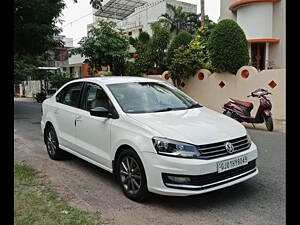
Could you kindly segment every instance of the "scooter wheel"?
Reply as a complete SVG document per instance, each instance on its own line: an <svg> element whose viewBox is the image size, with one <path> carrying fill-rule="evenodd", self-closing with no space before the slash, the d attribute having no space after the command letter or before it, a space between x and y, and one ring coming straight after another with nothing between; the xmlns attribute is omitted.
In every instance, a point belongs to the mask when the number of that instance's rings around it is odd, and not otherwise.
<svg viewBox="0 0 300 225"><path fill-rule="evenodd" d="M223 112L223 114L227 116L232 118L232 113L231 112L226 110L226 111Z"/></svg>
<svg viewBox="0 0 300 225"><path fill-rule="evenodd" d="M265 116L264 118L266 126L268 131L273 131L273 121L271 116Z"/></svg>

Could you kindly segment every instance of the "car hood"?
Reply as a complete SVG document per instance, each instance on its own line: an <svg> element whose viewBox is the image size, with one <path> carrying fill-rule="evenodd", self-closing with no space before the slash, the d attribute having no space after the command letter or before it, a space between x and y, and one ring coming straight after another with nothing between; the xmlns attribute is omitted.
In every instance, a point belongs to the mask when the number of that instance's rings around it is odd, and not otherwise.
<svg viewBox="0 0 300 225"><path fill-rule="evenodd" d="M134 114L126 114L140 124L146 125L157 133L162 137L198 145L224 141L246 135L246 128L238 122L222 114L204 107L192 109L162 112Z"/></svg>

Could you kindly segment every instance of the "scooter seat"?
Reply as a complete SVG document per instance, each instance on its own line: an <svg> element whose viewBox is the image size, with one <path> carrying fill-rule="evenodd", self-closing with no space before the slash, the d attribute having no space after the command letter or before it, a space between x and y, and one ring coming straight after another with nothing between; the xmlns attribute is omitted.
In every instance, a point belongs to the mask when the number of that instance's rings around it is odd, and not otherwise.
<svg viewBox="0 0 300 225"><path fill-rule="evenodd" d="M246 107L249 108L253 109L251 108L253 108L253 104L250 102L243 101L235 99L229 98L236 103Z"/></svg>

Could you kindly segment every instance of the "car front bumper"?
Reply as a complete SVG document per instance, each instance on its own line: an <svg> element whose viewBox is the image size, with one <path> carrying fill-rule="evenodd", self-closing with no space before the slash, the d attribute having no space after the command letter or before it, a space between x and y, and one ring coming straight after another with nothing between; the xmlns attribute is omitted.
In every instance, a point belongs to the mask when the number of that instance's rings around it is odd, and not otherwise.
<svg viewBox="0 0 300 225"><path fill-rule="evenodd" d="M222 157L208 160L198 159L191 159L171 157L160 155L155 153L147 152L142 152L142 159L145 169L147 180L148 190L151 192L164 195L182 196L195 195L223 188L245 181L258 174L258 170L256 166L246 168L242 169L238 172L234 169L222 173L226 174L223 179L218 175L217 164L218 162L236 158L242 156L247 155L248 159L248 164L253 164L257 157L257 148L253 142L248 150ZM203 177L210 176L212 181L213 182L203 185L176 183L167 183L163 176L167 174L168 175L190 177Z"/></svg>

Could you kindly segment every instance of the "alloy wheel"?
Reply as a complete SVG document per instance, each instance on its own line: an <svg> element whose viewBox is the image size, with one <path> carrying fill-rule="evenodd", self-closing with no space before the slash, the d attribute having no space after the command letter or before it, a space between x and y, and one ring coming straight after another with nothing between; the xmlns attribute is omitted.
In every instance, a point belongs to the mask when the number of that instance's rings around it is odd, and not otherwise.
<svg viewBox="0 0 300 225"><path fill-rule="evenodd" d="M55 134L54 134L53 130L49 130L47 136L47 149L50 155L53 156L55 155L57 148L57 142L55 138Z"/></svg>
<svg viewBox="0 0 300 225"><path fill-rule="evenodd" d="M133 157L129 156L125 156L122 160L120 164L119 172L120 174L120 178L122 185L126 191L130 194L137 194L139 191L141 187L142 183L142 177L140 168L137 162Z"/></svg>

